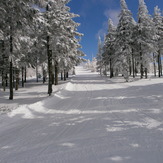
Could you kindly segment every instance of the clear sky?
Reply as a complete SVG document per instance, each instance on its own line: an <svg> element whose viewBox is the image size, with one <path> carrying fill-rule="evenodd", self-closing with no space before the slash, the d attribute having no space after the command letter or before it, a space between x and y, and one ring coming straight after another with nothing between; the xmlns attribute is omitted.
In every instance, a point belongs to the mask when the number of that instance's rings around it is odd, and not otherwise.
<svg viewBox="0 0 163 163"><path fill-rule="evenodd" d="M70 6L72 12L80 15L80 17L75 19L76 22L81 23L80 27L78 28L79 32L83 33L84 35L81 40L82 50L87 56L85 58L87 59L91 59L93 55L95 57L97 53L98 39L99 36L103 37L105 32L107 32L108 24L108 18L112 18L113 21L116 25L118 21L118 15L120 11L120 0L71 0L68 6ZM145 0L145 2L148 8L150 14L153 15L153 13L154 7L158 5L162 12L163 10L163 0ZM128 7L131 11L132 12L135 19L136 20L137 19L138 5L138 0L126 0Z"/></svg>

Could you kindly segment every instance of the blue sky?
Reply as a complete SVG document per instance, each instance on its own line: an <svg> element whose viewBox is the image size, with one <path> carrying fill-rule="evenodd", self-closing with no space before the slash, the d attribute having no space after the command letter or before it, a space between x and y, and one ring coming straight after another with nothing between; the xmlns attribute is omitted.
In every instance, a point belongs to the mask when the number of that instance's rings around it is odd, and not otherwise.
<svg viewBox="0 0 163 163"><path fill-rule="evenodd" d="M71 0L68 5L71 9L71 12L75 13L80 15L80 17L75 19L76 22L81 23L80 28L79 26L78 31L84 34L81 41L82 49L82 51L88 56L84 57L87 59L91 59L93 55L95 57L97 53L98 36L104 37L104 33L108 32L107 31L107 26L108 18L112 18L113 22L117 25L118 19L117 17L120 11L120 0ZM162 12L163 10L163 0L145 0L145 2L148 8L150 14L153 15L153 11L155 6L158 5ZM128 7L131 11L132 12L135 19L137 18L138 6L138 0L126 0Z"/></svg>

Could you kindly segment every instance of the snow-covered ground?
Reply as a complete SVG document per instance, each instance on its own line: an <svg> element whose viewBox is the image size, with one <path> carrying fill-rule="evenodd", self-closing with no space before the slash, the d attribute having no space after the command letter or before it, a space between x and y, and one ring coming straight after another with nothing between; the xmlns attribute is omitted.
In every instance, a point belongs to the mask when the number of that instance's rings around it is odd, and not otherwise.
<svg viewBox="0 0 163 163"><path fill-rule="evenodd" d="M113 79L102 78L96 73L85 70L81 67L77 67L77 74L72 80L67 83L55 88L57 90L52 97L47 98L44 87L38 85L28 89L24 88L19 90L20 91L15 98L15 102L9 105L20 106L9 113L0 115L0 163L117 163L163 163L163 79L155 78L139 80L133 82L125 83L123 79L119 78ZM8 102L6 94L6 100L0 99L1 105Z"/></svg>
<svg viewBox="0 0 163 163"><path fill-rule="evenodd" d="M27 83L25 83L25 87L23 89L20 85L20 87L18 91L14 91L14 100L8 100L9 98L9 89L7 88L5 92L4 92L2 88L0 86L0 114L2 114L10 111L18 107L19 105L28 104L28 105L43 100L48 97L47 90L48 92L48 88L47 83L43 84L42 81L42 79L39 79L39 82L37 83L35 78L32 77L32 78L29 77L27 81ZM60 84L56 87L57 86L53 86L53 92L55 92L59 91L59 90L64 88L66 83L62 81L60 81Z"/></svg>

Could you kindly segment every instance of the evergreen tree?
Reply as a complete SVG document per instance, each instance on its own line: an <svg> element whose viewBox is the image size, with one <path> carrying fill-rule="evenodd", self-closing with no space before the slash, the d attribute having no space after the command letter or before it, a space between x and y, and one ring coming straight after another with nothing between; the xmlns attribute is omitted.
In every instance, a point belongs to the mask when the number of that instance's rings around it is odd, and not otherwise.
<svg viewBox="0 0 163 163"><path fill-rule="evenodd" d="M81 37L83 35L77 32L77 27L80 25L72 20L72 19L79 15L76 15L72 13L70 13L70 8L66 4L70 1L61 0L59 1L47 1L49 2L44 1L44 5L46 8L47 12L45 12L45 18L47 21L46 29L47 31L47 39L46 43L47 47L48 65L49 69L49 86L48 90L49 96L52 92L52 74L53 70L52 67L52 63L54 63L55 75L55 83L57 86L58 82L58 75L60 67L60 62L62 66L61 70L62 68L66 73L69 69L75 65L71 66L69 66L73 63L71 62L72 58L75 62L76 58L81 57L82 53L79 53L79 49L80 48L79 39L78 41L77 37ZM64 69L63 67L64 64Z"/></svg>
<svg viewBox="0 0 163 163"><path fill-rule="evenodd" d="M144 1L145 0L139 0L139 7L138 16L137 33L137 44L139 47L140 65L140 69L141 77L142 79L145 71L146 77L147 79L147 73L148 63L149 63L151 59L151 55L150 54L154 51L155 51L154 43L154 39L153 37L155 34L155 29L154 24L151 17L148 13L148 10L146 5Z"/></svg>
<svg viewBox="0 0 163 163"><path fill-rule="evenodd" d="M10 69L9 68L10 80L10 94L9 99L12 100L13 98L13 62L15 62L15 58L19 58L18 57L16 53L14 53L15 47L16 49L15 42L15 38L16 38L18 33L16 32L23 30L22 26L25 24L28 24L28 21L30 21L32 17L33 11L34 10L30 4L34 1L30 0L26 0L18 1L12 0L14 1L6 0L4 1L0 1L1 10L0 11L0 15L4 15L0 18L1 29L3 30L4 36L4 40L9 47L11 47L6 49L8 50L7 53L9 58L10 64L9 63Z"/></svg>
<svg viewBox="0 0 163 163"><path fill-rule="evenodd" d="M104 47L106 55L107 55L107 61L108 59L107 63L110 64L110 77L111 79L114 75L113 74L114 69L112 68L114 68L113 61L115 56L115 52L114 45L116 37L116 28L113 24L112 20L110 19L109 18L108 25L108 34L106 35Z"/></svg>
<svg viewBox="0 0 163 163"><path fill-rule="evenodd" d="M96 59L97 59L97 69L99 69L100 73L100 75L102 75L103 61L104 60L102 55L103 53L103 47L101 39L101 37L99 37L98 42L98 51Z"/></svg>
<svg viewBox="0 0 163 163"><path fill-rule="evenodd" d="M116 50L114 59L115 65L121 68L122 72L123 75L127 82L129 79L129 62L130 62L132 47L131 49L132 36L132 32L135 25L135 22L130 11L129 10L125 1L126 0L121 0L121 11L119 17L119 22L117 28L117 35L115 41L115 45L114 45L117 50Z"/></svg>
<svg viewBox="0 0 163 163"><path fill-rule="evenodd" d="M158 69L158 76L160 77L162 75L162 71L161 56L161 52L163 49L163 41L162 43L163 39L163 18L161 14L160 10L157 5L154 9L154 19L153 17L154 25L156 30L156 34L155 39L156 43L155 45L157 49L157 53Z"/></svg>

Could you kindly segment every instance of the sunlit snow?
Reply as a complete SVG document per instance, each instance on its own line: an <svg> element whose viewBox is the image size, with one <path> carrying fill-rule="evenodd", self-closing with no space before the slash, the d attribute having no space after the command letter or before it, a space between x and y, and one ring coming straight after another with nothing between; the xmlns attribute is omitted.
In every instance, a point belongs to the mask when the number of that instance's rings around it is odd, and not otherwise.
<svg viewBox="0 0 163 163"><path fill-rule="evenodd" d="M0 163L89 163L163 163L163 157L163 85L162 78L158 79L151 76L150 80L144 79L126 83L123 78L119 77L111 79L105 77L101 77L98 73L93 73L80 67L76 67L76 75L65 83L53 87L53 95L48 98L47 91L47 85L37 84L33 85L27 82L25 88L21 88L15 94L15 98L12 102L7 99L7 92L0 92L0 106L1 110L0 119Z"/></svg>

